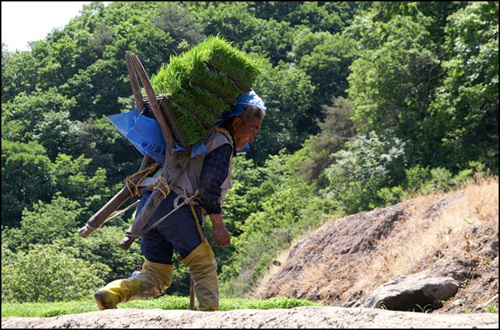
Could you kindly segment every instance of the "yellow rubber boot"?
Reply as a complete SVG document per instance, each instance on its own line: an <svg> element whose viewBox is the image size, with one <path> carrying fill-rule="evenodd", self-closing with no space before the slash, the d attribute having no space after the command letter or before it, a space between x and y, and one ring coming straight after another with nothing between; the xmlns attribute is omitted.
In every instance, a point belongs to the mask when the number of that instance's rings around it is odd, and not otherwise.
<svg viewBox="0 0 500 330"><path fill-rule="evenodd" d="M172 279L173 266L164 264L156 263L146 260L139 275L125 279L116 280L108 284L94 293L94 297L100 310L117 308L116 306L121 303L136 299L140 299L157 296L161 294L170 286Z"/></svg>
<svg viewBox="0 0 500 330"><path fill-rule="evenodd" d="M185 258L180 260L183 264L190 268L194 283L194 291L198 301L199 309L202 311L217 311L219 308L219 291L217 273L217 265L214 254L210 246L207 242L202 243Z"/></svg>

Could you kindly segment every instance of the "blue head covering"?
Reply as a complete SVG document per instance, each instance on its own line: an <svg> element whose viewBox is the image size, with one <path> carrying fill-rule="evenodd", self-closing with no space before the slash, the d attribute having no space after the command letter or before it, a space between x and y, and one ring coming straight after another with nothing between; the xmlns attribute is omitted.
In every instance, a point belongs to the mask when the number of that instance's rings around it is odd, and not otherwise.
<svg viewBox="0 0 500 330"><path fill-rule="evenodd" d="M263 101L255 92L252 88L250 92L240 95L237 99L237 103L231 106L232 111L223 114L220 121L215 125L219 126L222 125L226 120L232 117L237 117L243 113L243 105L247 105L256 106L260 108L265 111L266 111L265 103Z"/></svg>
<svg viewBox="0 0 500 330"><path fill-rule="evenodd" d="M237 99L237 103L231 106L232 111L223 114L220 121L215 124L220 127L225 121L232 117L236 117L242 114L244 105L256 106L260 108L265 112L266 110L265 104L261 98L257 95L253 89L249 90L251 91L241 95ZM248 143L242 148L241 152L250 150L250 147Z"/></svg>

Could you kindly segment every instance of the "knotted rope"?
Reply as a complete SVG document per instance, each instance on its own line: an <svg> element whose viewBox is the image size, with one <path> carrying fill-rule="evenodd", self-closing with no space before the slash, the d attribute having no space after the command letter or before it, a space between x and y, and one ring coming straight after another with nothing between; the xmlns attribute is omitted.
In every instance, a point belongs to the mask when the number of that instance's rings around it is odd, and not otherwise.
<svg viewBox="0 0 500 330"><path fill-rule="evenodd" d="M162 194L164 199L166 199L168 195L169 195L171 190L166 180L161 176L159 176L155 184L156 186L152 189L160 191ZM157 183L160 182L163 186L164 191L161 187L157 187Z"/></svg>
<svg viewBox="0 0 500 330"><path fill-rule="evenodd" d="M139 194L139 186L142 181L151 174L157 171L157 170L160 166L160 164L158 163L154 163L148 167L129 176L125 178L126 186L131 196L135 196ZM138 176L140 176L139 180L135 183L131 180ZM133 186L133 191L130 186Z"/></svg>

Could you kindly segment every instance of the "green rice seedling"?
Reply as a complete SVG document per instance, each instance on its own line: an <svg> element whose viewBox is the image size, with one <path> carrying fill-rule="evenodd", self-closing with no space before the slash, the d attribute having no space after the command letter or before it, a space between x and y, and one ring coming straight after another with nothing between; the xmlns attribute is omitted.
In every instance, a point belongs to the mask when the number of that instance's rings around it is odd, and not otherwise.
<svg viewBox="0 0 500 330"><path fill-rule="evenodd" d="M490 313L498 313L498 307L497 305L493 303L494 304L490 304L487 308L487 312Z"/></svg>
<svg viewBox="0 0 500 330"><path fill-rule="evenodd" d="M183 130L186 140L190 146L206 137L206 130L194 114L191 113L183 107L174 102L170 102L170 106L175 114L180 127L182 128L189 127L189 130L185 129Z"/></svg>
<svg viewBox="0 0 500 330"><path fill-rule="evenodd" d="M415 304L418 308L420 310L419 312L425 313L429 313L432 309L431 310L431 306L432 305L428 304L423 307L418 304ZM414 307L412 311L415 312L415 308Z"/></svg>
<svg viewBox="0 0 500 330"><path fill-rule="evenodd" d="M169 65L163 65L157 73L151 77L151 82L155 91L160 94L165 94L187 142L190 146L204 139L207 135L209 129L217 123L225 112L230 111L230 105L235 104L238 96L250 90L259 73L259 67L241 52L233 47L225 40L217 36L212 36L179 56L171 56ZM177 136L176 140L183 140Z"/></svg>

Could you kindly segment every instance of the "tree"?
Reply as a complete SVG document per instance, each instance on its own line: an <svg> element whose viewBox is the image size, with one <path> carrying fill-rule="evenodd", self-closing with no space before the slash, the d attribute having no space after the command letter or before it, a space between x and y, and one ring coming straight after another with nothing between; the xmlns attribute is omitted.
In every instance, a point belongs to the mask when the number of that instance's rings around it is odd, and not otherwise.
<svg viewBox="0 0 500 330"><path fill-rule="evenodd" d="M91 295L97 287L104 285L102 278L103 274L109 271L109 267L99 263L93 263L72 257L72 248L49 244L42 244L38 245L31 245L29 251L20 251L5 260L4 251L2 247L2 301L11 302L49 302L82 300Z"/></svg>
<svg viewBox="0 0 500 330"><path fill-rule="evenodd" d="M347 215L379 207L384 202L378 193L381 188L397 186L404 181L407 162L405 152L405 143L389 131L381 135L371 132L365 136L361 136L347 143L347 150L340 150L333 155L336 162L325 170L330 185L321 192L325 198L342 201L342 208Z"/></svg>
<svg viewBox="0 0 500 330"><path fill-rule="evenodd" d="M311 136L304 145L308 156L302 164L302 170L300 175L304 177L308 182L315 183L319 189L325 188L328 184L328 180L324 177L324 170L334 163L333 155L340 150L346 149L345 144L349 141L354 139L356 135L356 126L350 118L352 109L352 105L342 98L333 98L333 107L323 106L325 120L319 123L321 132L316 135Z"/></svg>
<svg viewBox="0 0 500 330"><path fill-rule="evenodd" d="M309 27L315 32L323 31L332 33L333 34L341 32L343 29L351 24L353 18L357 13L359 9L370 4L365 4L358 2L335 2L308 1L304 2L299 2L298 7L288 13L287 19L291 24L292 26L301 25Z"/></svg>
<svg viewBox="0 0 500 330"><path fill-rule="evenodd" d="M2 42L2 53L1 96L2 104L6 103L14 99L16 95L20 94L22 92L29 94L34 91L37 84L40 78L37 71L39 66L39 64L30 52L26 51L22 52L9 52Z"/></svg>
<svg viewBox="0 0 500 330"><path fill-rule="evenodd" d="M33 134L32 138L44 146L50 159L55 159L60 153L77 154L81 148L77 138L81 127L81 123L69 120L69 111L64 110L59 112L51 111L43 113L41 120L37 121L33 128Z"/></svg>
<svg viewBox="0 0 500 330"><path fill-rule="evenodd" d="M189 10L188 5L185 5L174 2L169 2L165 4L165 6L160 8L158 16L153 16L152 21L157 27L169 35L173 39L174 43L172 46L174 53L181 53L202 41L204 37L203 30L203 26L194 16Z"/></svg>
<svg viewBox="0 0 500 330"><path fill-rule="evenodd" d="M456 170L458 164L465 164L475 159L487 165L494 173L498 173L498 26L498 3L492 2L471 2L464 8L457 11L449 17L449 22L445 29L447 33L445 46L448 53L447 59L442 64L445 74L443 85L436 90L436 96L429 109L430 114L424 123L426 132L439 147L439 152L425 154L430 160L430 164L434 166L442 164L449 168ZM423 155L430 143L422 146Z"/></svg>
<svg viewBox="0 0 500 330"><path fill-rule="evenodd" d="M269 155L274 155L284 148L291 152L298 150L309 134L317 132L316 113L310 113L313 97L314 88L310 82L310 77L302 70L286 63L281 62L279 66L265 69L255 84L255 89L264 101L268 110L260 131L247 155L255 160L257 164L262 164Z"/></svg>
<svg viewBox="0 0 500 330"><path fill-rule="evenodd" d="M28 143L14 142L2 139L2 225L11 226L17 226L23 209L40 200L45 202L49 201L54 191L53 183L50 177L50 161L44 148L34 141Z"/></svg>
<svg viewBox="0 0 500 330"><path fill-rule="evenodd" d="M89 170L91 159L86 158L82 155L74 159L70 156L61 153L51 166L50 175L54 182L55 189L63 196L79 203L87 209L85 216L92 216L89 213L97 212L106 202L111 197L110 190L106 184L106 170L99 168L93 173Z"/></svg>
<svg viewBox="0 0 500 330"><path fill-rule="evenodd" d="M75 123L70 123L64 120L64 112L71 112L75 107L76 102L74 98L68 98L63 95L55 88L51 88L46 91L37 90L29 94L22 92L16 95L14 99L6 104L2 104L2 125L7 127L5 133L2 129L2 137L22 142L27 143L36 139L35 135L40 133L46 123L44 123L44 116L48 116L57 117L58 112L63 112L61 119L53 118L53 121L62 121L66 126L63 131L58 131L62 134L66 134ZM55 150L50 150L49 155L55 156L59 147L52 144ZM50 141L40 141L49 145ZM47 115L47 113L52 113L52 115Z"/></svg>
<svg viewBox="0 0 500 330"><path fill-rule="evenodd" d="M395 16L387 23L372 22L366 29L370 32L363 44L368 44L369 48L360 49L359 57L353 62L351 68L352 72L347 79L350 85L347 91L350 100L354 105L352 118L359 126L360 131L366 133L373 130L380 132L390 127L394 127L398 135L407 140L414 140L420 131L419 124L424 117L428 106L431 100L431 93L436 83L435 76L438 72L438 58L430 51L429 34L425 26L425 18L415 21L412 17L400 16Z"/></svg>
<svg viewBox="0 0 500 330"><path fill-rule="evenodd" d="M312 111L319 112L322 105L328 105L332 96L338 97L340 96L345 97L348 85L346 79L350 72L349 68L355 56L357 48L356 42L351 38L341 33L333 34L326 32L320 32L312 33L307 30L302 30L297 35L295 39L293 49L290 55L299 68L303 69L311 79L311 83L315 87L314 98L315 102Z"/></svg>
<svg viewBox="0 0 500 330"><path fill-rule="evenodd" d="M55 241L68 236L77 228L82 211L84 210L78 203L58 194L56 194L50 203L45 203L41 201L33 204L33 211L24 208L19 228L12 228L5 231L6 245L11 251L27 250L30 244L50 244Z"/></svg>

